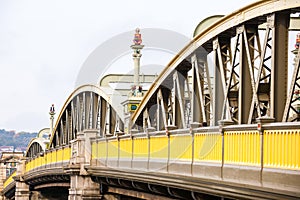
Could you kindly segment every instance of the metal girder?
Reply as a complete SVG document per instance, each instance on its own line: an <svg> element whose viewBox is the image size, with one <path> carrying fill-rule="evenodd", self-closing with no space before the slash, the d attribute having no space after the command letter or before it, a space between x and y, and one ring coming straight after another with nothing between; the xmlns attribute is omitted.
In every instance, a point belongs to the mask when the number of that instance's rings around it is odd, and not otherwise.
<svg viewBox="0 0 300 200"><path fill-rule="evenodd" d="M52 141L51 147L53 148L57 146L68 144L72 140L76 138L76 133L88 129L98 129L101 136L107 136L114 135L116 131L121 133L123 130L123 123L121 119L117 114L110 104L103 98L99 95L93 92L89 91L84 91L73 97L73 98L66 107L58 121L56 129L55 134Z"/></svg>
<svg viewBox="0 0 300 200"><path fill-rule="evenodd" d="M251 107L251 100L255 92L255 84L257 80L257 76L259 67L255 66L261 61L261 47L259 35L258 31L258 27L255 25L246 25L248 26L243 25L244 29L243 34L243 38L244 46L243 51L241 57L242 66L241 71L241 86L242 90L240 90L239 97L240 95L239 104L239 124L243 124L247 123L249 119L249 115Z"/></svg>
<svg viewBox="0 0 300 200"><path fill-rule="evenodd" d="M297 55L295 59L294 71L291 83L290 90L286 104L283 118L282 122L295 121L300 121L300 75L299 71L300 65L300 48L298 48L297 53Z"/></svg>
<svg viewBox="0 0 300 200"><path fill-rule="evenodd" d="M171 98L173 102L171 102L174 106L173 111L176 111L174 112L173 113L173 124L171 124L169 125L177 126L177 128L187 128L186 117L185 113L186 114L187 113L185 107L186 107L185 92L185 84L187 84L187 75L184 76L177 71L173 74L173 78L174 84L173 83L174 91L174 98Z"/></svg>
<svg viewBox="0 0 300 200"><path fill-rule="evenodd" d="M176 118L175 111L176 104L175 99L175 94L174 90L172 91L171 91L168 97L167 108L168 110L167 111L168 115L167 120L168 121L167 124L172 126L174 125L175 127L175 119L181 118L180 117L180 116Z"/></svg>
<svg viewBox="0 0 300 200"><path fill-rule="evenodd" d="M289 29L291 31L300 31L300 18L299 16L297 17L290 17L290 21L288 30ZM264 24L259 25L259 30L266 30L268 25L266 24L268 23L264 23Z"/></svg>
<svg viewBox="0 0 300 200"><path fill-rule="evenodd" d="M156 130L163 130L176 127L177 128L186 128L190 125L191 121L191 109L190 105L191 99L191 94L187 71L184 67L181 71L175 71L165 84L159 88L155 96L150 102L147 107L145 107L140 117L142 117L142 124L144 131L147 131L147 128L151 128L155 127Z"/></svg>
<svg viewBox="0 0 300 200"><path fill-rule="evenodd" d="M157 130L161 130L166 128L167 126L167 111L165 103L163 94L161 90L163 89L159 89L158 93L157 94L157 113L156 120Z"/></svg>
<svg viewBox="0 0 300 200"><path fill-rule="evenodd" d="M71 135L72 135L71 137L72 139L75 138L77 131L76 126L77 122L77 118L76 111L74 104L74 101L72 101L71 104L71 118L72 130Z"/></svg>
<svg viewBox="0 0 300 200"><path fill-rule="evenodd" d="M253 94L248 122L249 124L253 122L259 117L265 116L268 112L269 114L270 88L271 70L270 61L272 57L271 51L272 49L272 40L273 40L272 36L273 26L271 26L271 24L267 27L261 55L261 60L257 75L258 77L255 84L255 90Z"/></svg>
<svg viewBox="0 0 300 200"><path fill-rule="evenodd" d="M239 96L240 82L241 60L242 56L241 56L243 48L243 41L242 36L244 29L241 29L244 27L238 27L237 30L236 42L233 51L233 58L230 69L230 74L229 79L225 86L226 88L224 96L224 102L223 106L222 119L228 119L238 123L238 108L239 104L238 102Z"/></svg>
<svg viewBox="0 0 300 200"><path fill-rule="evenodd" d="M236 42L233 50L234 54L231 69L231 71L224 102L223 119L228 119L228 118L238 124L244 124L248 121L251 104L252 97L255 92L255 84L256 80L255 77L258 73L258 67L255 67L260 60L261 55L260 42L257 26L253 25L242 25L237 27Z"/></svg>
<svg viewBox="0 0 300 200"><path fill-rule="evenodd" d="M146 130L146 129L151 127L151 123L149 114L148 109L149 108L146 108L143 113L143 129Z"/></svg>
<svg viewBox="0 0 300 200"><path fill-rule="evenodd" d="M270 87L271 92L270 105L270 117L275 119L276 122L282 121L286 101L287 91L287 75L288 67L287 69L288 57L287 55L288 51L288 30L290 14L284 12L280 12L272 15L274 19L273 44L274 48L272 50L272 56L273 54L272 60L271 83Z"/></svg>
<svg viewBox="0 0 300 200"><path fill-rule="evenodd" d="M100 108L98 112L99 112L101 116L100 121L100 135L102 135L104 137L106 133L105 130L106 126L105 128L106 124L106 118L107 102L105 100L100 97L100 99L101 103Z"/></svg>
<svg viewBox="0 0 300 200"><path fill-rule="evenodd" d="M223 103L226 98L225 97L225 93L227 85L227 80L229 80L229 71L230 73L229 67L231 64L232 60L230 44L230 39L226 38L225 40L223 37L221 41L218 37L213 41L213 45L215 60L215 68L214 85L214 94L215 98L217 93L218 95L218 101L214 101L213 106L213 117L214 117L212 126L213 125L217 125L219 120L222 119L223 109Z"/></svg>
<svg viewBox="0 0 300 200"><path fill-rule="evenodd" d="M213 116L212 125L217 125L219 120L233 118L236 122L241 124L248 123L256 123L256 118L265 116L273 118L277 121L282 121L286 101L287 79L287 34L289 30L299 30L298 22L300 17L292 17L299 13L299 2L295 0L284 1L258 1L251 5L222 18L199 34L171 60L168 65L159 76L156 82L145 96L138 110L134 113L132 118L134 123L140 119L140 115L148 105L147 102L153 99L161 85L176 71L182 70L180 64L184 59L189 59L202 48L210 52L215 56L214 77L215 81L213 85L214 93L218 95L213 104ZM238 86L239 85L237 106L228 111L222 117L224 100L226 109L230 108L229 103L233 103L233 96L230 102L225 101L227 88L234 86L234 79L232 79L231 86L228 85L231 66L235 66L232 62L231 53L230 49L234 47L231 42L234 38L234 30L244 25L247 31L242 34L243 42L240 54L244 55L242 60L237 58L240 61ZM267 35L265 42L260 43L259 34ZM273 17L273 27L270 26Z"/></svg>
<svg viewBox="0 0 300 200"><path fill-rule="evenodd" d="M206 59L207 59L207 55L205 55L200 59L199 60L196 54L194 54L191 59L192 63L192 87L193 89L191 93L192 98L191 101L191 117L191 121L194 122L198 122L203 123L201 124L205 126L208 125L208 126L212 124L211 119L212 121L212 108L213 104L212 101L213 97L212 94L212 90L209 71Z"/></svg>
<svg viewBox="0 0 300 200"><path fill-rule="evenodd" d="M260 66L258 72L258 78L255 84L255 91L253 94L248 122L248 123L252 123L259 117L267 116L275 119L275 121L281 121L283 117L284 108L286 100L287 80L287 40L288 34L289 14L282 12L284 13L276 13L272 14L267 17L267 27L265 35L265 38L262 50Z"/></svg>

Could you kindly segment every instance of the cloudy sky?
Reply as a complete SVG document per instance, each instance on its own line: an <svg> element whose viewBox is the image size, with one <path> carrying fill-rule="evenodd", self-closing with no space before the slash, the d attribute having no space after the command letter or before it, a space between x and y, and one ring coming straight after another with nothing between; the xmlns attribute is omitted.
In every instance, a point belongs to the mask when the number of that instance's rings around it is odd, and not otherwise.
<svg viewBox="0 0 300 200"><path fill-rule="evenodd" d="M100 45L114 36L124 32L133 31L136 27L164 29L177 32L190 38L197 24L206 17L217 14L228 14L254 1L254 0L209 1L193 0L180 1L168 0L137 1L129 0L124 1L118 0L105 1L95 0L80 1L76 0L25 0L0 0L0 89L1 93L0 100L0 129L23 131L36 131L49 126L49 117L48 113L50 105L54 103L58 111L75 87L75 82L81 67L89 55Z"/></svg>

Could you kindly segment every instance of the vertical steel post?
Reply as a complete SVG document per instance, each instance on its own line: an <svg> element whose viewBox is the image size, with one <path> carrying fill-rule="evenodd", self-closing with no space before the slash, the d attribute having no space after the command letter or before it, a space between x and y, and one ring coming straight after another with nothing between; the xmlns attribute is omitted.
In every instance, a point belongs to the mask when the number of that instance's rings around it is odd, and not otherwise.
<svg viewBox="0 0 300 200"><path fill-rule="evenodd" d="M275 121L282 121L286 101L287 91L287 76L288 66L287 68L288 58L287 54L288 52L288 32L290 13L280 12L282 13L277 13L273 14L274 16L274 20L273 43L272 56L273 54L272 60L271 83L271 87L270 110L270 117L275 118Z"/></svg>

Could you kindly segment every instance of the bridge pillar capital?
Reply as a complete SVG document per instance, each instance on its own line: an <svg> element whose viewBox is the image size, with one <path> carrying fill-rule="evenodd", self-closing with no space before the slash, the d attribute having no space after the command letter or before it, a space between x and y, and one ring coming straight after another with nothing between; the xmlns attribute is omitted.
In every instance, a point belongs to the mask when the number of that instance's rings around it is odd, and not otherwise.
<svg viewBox="0 0 300 200"><path fill-rule="evenodd" d="M89 129L91 130L85 130L81 132L77 133L77 137L75 140L71 141L72 156L70 162L70 164L76 164L85 165L89 165L91 160L91 139L96 138L97 134L98 134L98 130L94 129Z"/></svg>

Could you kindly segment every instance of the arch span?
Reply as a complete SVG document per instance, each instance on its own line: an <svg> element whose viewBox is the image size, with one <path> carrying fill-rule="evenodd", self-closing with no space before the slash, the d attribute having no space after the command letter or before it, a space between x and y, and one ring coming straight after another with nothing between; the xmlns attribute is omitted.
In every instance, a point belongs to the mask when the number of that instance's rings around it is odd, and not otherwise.
<svg viewBox="0 0 300 200"><path fill-rule="evenodd" d="M293 78L291 82L287 83L288 59L288 31L294 29L291 23L292 19L291 15L300 11L299 2L295 0L284 1L270 0L264 0L253 3L222 18L199 33L172 59L149 89L136 112L132 116L133 125L139 129L154 128L160 130L179 128L187 128L194 122L200 125L217 125L219 120L229 120L236 124L247 124L256 123L256 118L267 117L272 119L276 122L287 121L300 121L299 112L296 107L297 96L295 95L299 89L298 79L299 59L297 60ZM292 90L287 93L288 84Z"/></svg>
<svg viewBox="0 0 300 200"><path fill-rule="evenodd" d="M70 141L76 138L76 134L86 129L95 129L99 130L99 136L109 135L115 133L115 131L123 130L123 113L122 107L120 103L115 103L115 101L121 101L122 99L117 92L104 91L104 89L94 85L85 85L76 89L69 97L66 101L56 121L55 126L51 135L50 143L49 147L52 148L63 145L69 144Z"/></svg>

